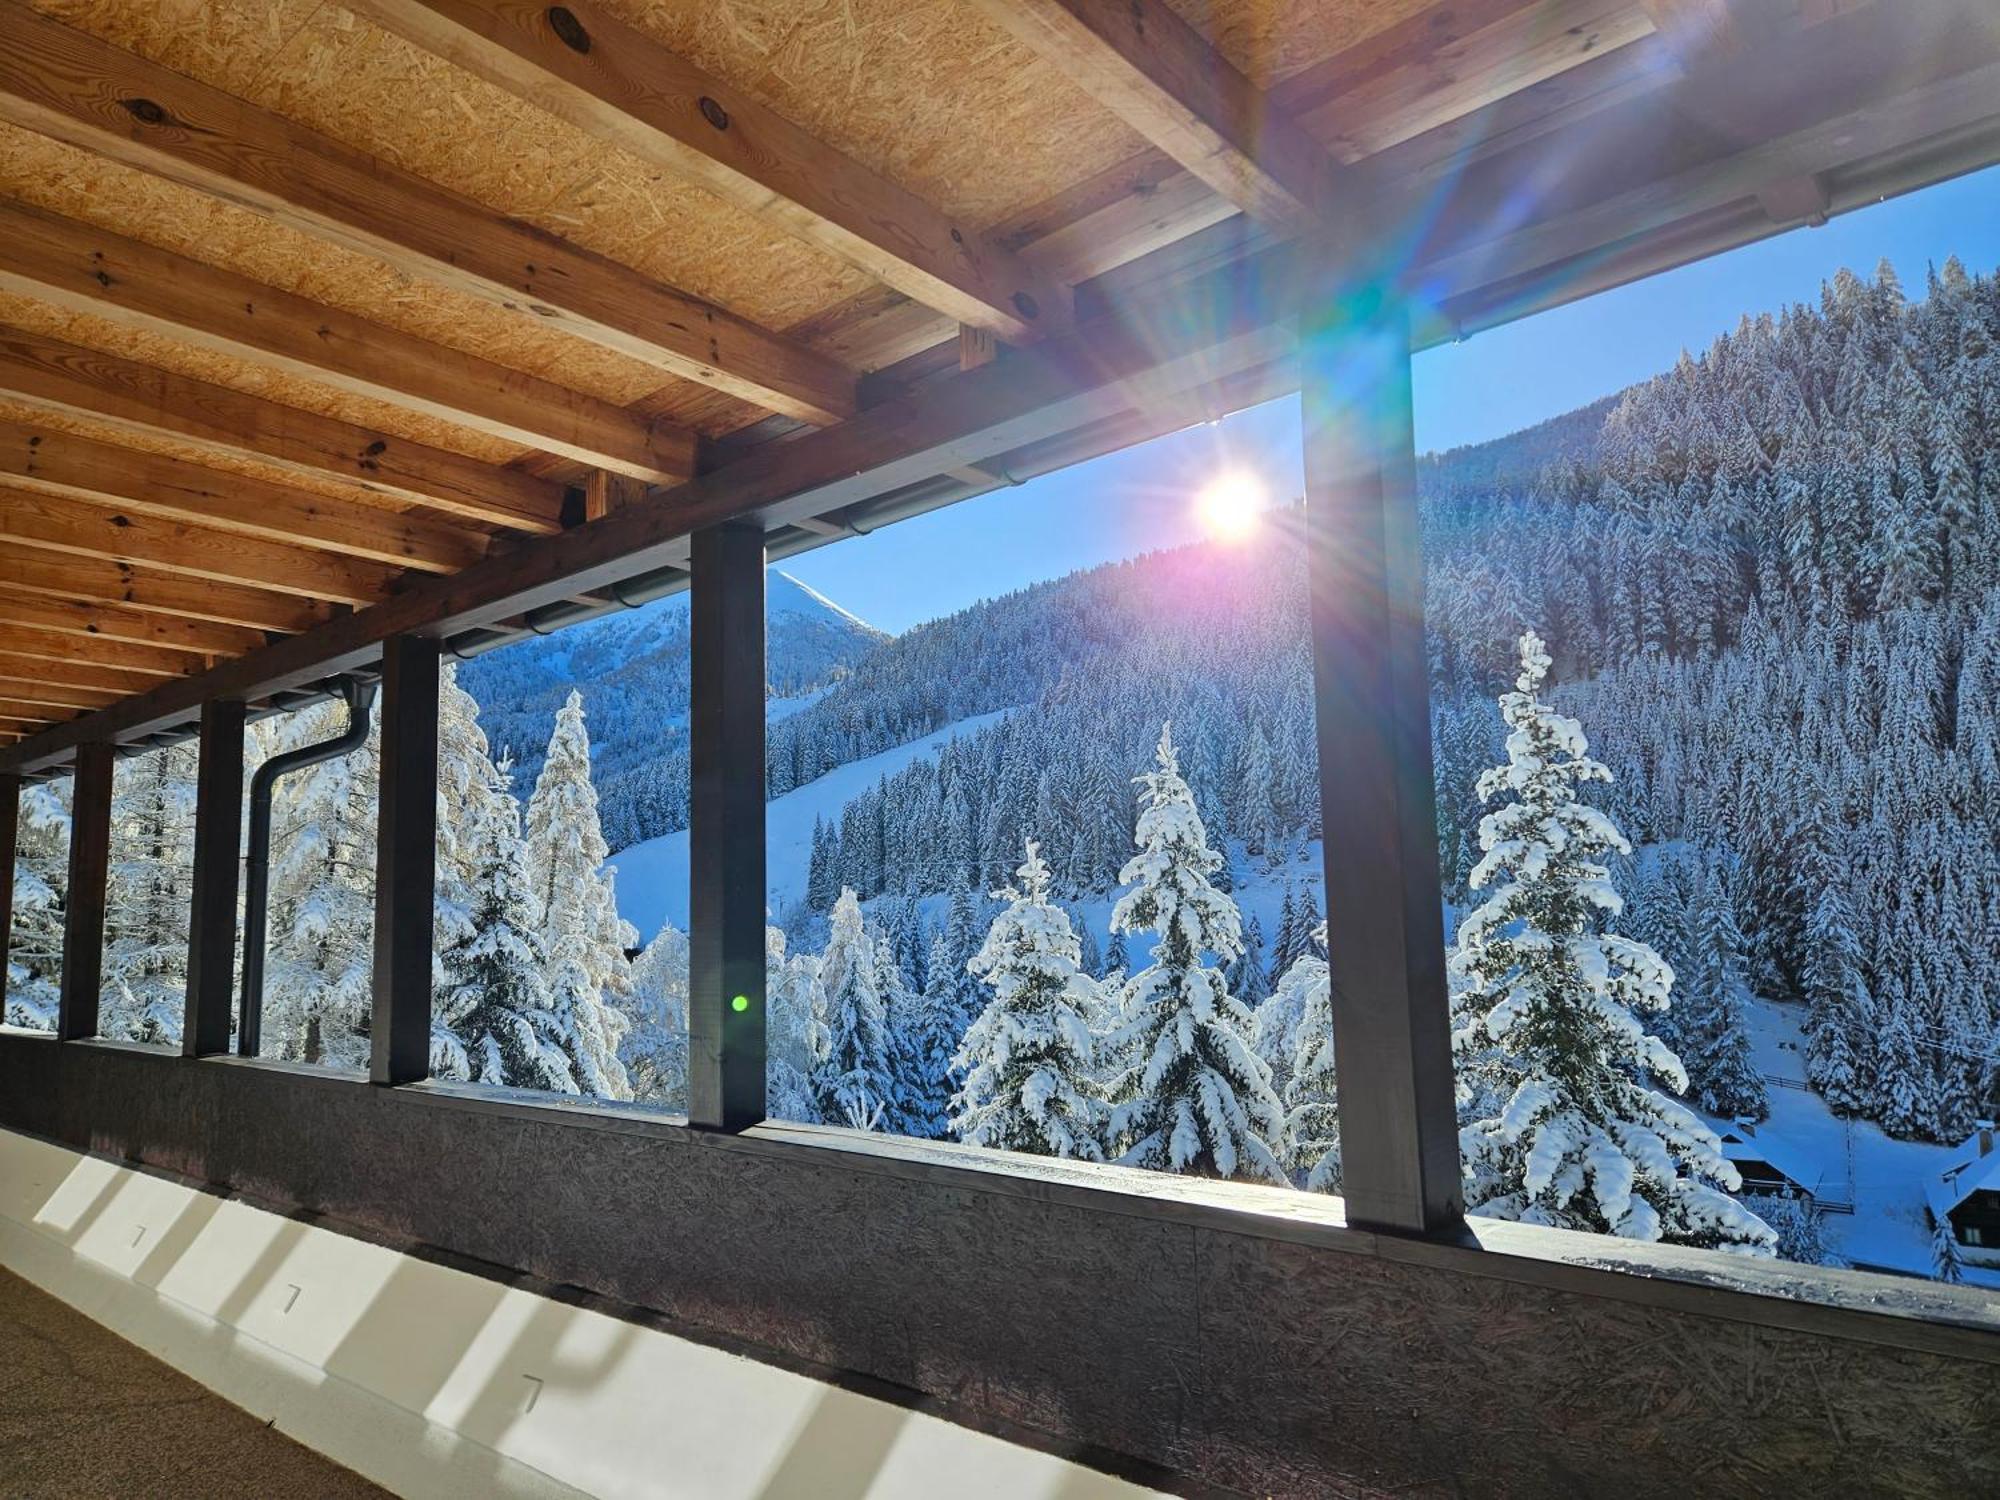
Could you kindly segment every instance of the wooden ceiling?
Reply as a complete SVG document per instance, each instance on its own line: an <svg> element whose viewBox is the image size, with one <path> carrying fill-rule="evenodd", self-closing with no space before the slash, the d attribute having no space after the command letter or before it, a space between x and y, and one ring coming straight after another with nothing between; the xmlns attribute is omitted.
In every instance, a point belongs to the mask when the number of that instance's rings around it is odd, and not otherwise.
<svg viewBox="0 0 2000 1500"><path fill-rule="evenodd" d="M0 0L0 746L395 595L423 575L450 573L636 504L673 508L677 486L801 430L846 423L927 370L984 364L996 347L1062 339L1098 287L1287 241L1350 246L1365 236L1457 288L1529 273L1625 233L1752 197L1778 227L1827 212L1832 180L1770 121L1779 104L1852 96L1816 139L1832 166L1999 114L2000 9L1983 0L582 0L562 6L475 0Z"/></svg>

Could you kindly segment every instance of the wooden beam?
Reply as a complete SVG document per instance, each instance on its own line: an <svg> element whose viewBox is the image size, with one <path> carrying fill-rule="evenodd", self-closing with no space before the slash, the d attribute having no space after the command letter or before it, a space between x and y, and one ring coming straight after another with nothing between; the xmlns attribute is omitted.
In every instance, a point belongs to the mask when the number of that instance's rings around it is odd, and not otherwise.
<svg viewBox="0 0 2000 1500"><path fill-rule="evenodd" d="M172 435L208 452L251 457L297 473L337 479L457 517L538 534L560 531L561 486L518 469L485 463L368 428L16 328L0 325L0 391L38 408L86 417L119 431L145 436Z"/></svg>
<svg viewBox="0 0 2000 1500"><path fill-rule="evenodd" d="M0 599L0 652L51 662L87 662L92 668L144 677L167 678L187 675L202 670L204 659L196 654L63 631L52 631L13 623L9 616L19 607L16 601ZM264 637L247 631L261 645Z"/></svg>
<svg viewBox="0 0 2000 1500"><path fill-rule="evenodd" d="M0 490L0 539L60 553L122 562L207 580L238 583L353 604L371 603L388 593L398 571L378 563L240 535L186 522L113 510L20 490Z"/></svg>
<svg viewBox="0 0 2000 1500"><path fill-rule="evenodd" d="M238 925L245 758L245 704L239 700L215 700L203 705L201 716L182 1053L189 1057L225 1054L229 1050Z"/></svg>
<svg viewBox="0 0 2000 1500"><path fill-rule="evenodd" d="M109 605L165 618L169 625L182 620L261 632L298 632L331 619L335 609L329 602L255 588L209 582L198 583L144 566L44 552L0 549L0 587L21 594L68 604ZM0 610L5 610L5 595L0 595Z"/></svg>
<svg viewBox="0 0 2000 1500"><path fill-rule="evenodd" d="M214 656L238 655L264 643L263 631L177 618L109 604L75 602L16 593L0 594L0 641L20 641L27 631L44 643L40 655L75 637L90 642L93 661L171 675L195 668ZM4 649L24 649L17 644Z"/></svg>
<svg viewBox="0 0 2000 1500"><path fill-rule="evenodd" d="M146 691L160 683L163 674L137 672L104 666L90 652L87 644L72 638L73 655L59 659L44 655L17 655L5 650L4 630L0 630L0 680L89 690L114 697Z"/></svg>
<svg viewBox="0 0 2000 1500"><path fill-rule="evenodd" d="M594 521L643 499L643 489L623 477L600 470L594 470L586 478L584 493L584 513L586 521Z"/></svg>
<svg viewBox="0 0 2000 1500"><path fill-rule="evenodd" d="M42 679L47 674L34 672L26 677L0 673L0 698L21 706L36 706L79 711L105 707L130 694L70 685L51 684Z"/></svg>
<svg viewBox="0 0 2000 1500"><path fill-rule="evenodd" d="M283 223L375 256L411 275L448 284L660 369L804 421L835 421L853 410L854 378L827 358L719 308L288 120L38 14L13 0L0 0L0 113L15 123L265 213Z"/></svg>
<svg viewBox="0 0 2000 1500"><path fill-rule="evenodd" d="M382 666L370 1078L376 1084L393 1085L422 1081L429 1073L434 900L440 652L436 640L400 634L384 643Z"/></svg>
<svg viewBox="0 0 2000 1500"><path fill-rule="evenodd" d="M766 1107L765 598L766 554L762 527L740 523L698 530L692 538L689 836L690 864L688 1111L691 1126L734 1132L763 1122Z"/></svg>
<svg viewBox="0 0 2000 1500"><path fill-rule="evenodd" d="M982 13L1040 55L1087 94L1253 219L1289 234L1322 235L1361 206L1342 193L1337 165L1328 153L1162 0L972 0Z"/></svg>
<svg viewBox="0 0 2000 1500"><path fill-rule="evenodd" d="M0 476L21 488L119 509L130 514L189 521L220 531L323 550L427 572L449 572L470 564L484 554L489 537L421 515L401 514L239 474L196 466L173 458L91 440L58 430L0 420Z"/></svg>
<svg viewBox="0 0 2000 1500"><path fill-rule="evenodd" d="M1350 1223L1410 1232L1445 1230L1462 1215L1431 753L1407 319L1393 310L1368 324L1302 329L1300 347L1309 585L1332 1003L1341 1102L1342 1188Z"/></svg>
<svg viewBox="0 0 2000 1500"><path fill-rule="evenodd" d="M609 143L690 182L861 270L923 305L1016 343L1063 331L1070 321L1068 288L905 189L834 149L740 90L708 74L592 0L552 7L513 0L356 0L356 9L398 34Z"/></svg>
<svg viewBox="0 0 2000 1500"><path fill-rule="evenodd" d="M546 381L389 328L218 268L13 201L0 201L0 289L265 365L570 459L656 482L672 482L694 471L693 434Z"/></svg>
<svg viewBox="0 0 2000 1500"><path fill-rule="evenodd" d="M19 700L0 690L0 716L46 725L72 722L83 711L73 708Z"/></svg>
<svg viewBox="0 0 2000 1500"><path fill-rule="evenodd" d="M72 804L64 932L57 1029L59 1040L90 1039L98 1034L110 834L113 767L113 746L96 742L78 747L72 782Z"/></svg>

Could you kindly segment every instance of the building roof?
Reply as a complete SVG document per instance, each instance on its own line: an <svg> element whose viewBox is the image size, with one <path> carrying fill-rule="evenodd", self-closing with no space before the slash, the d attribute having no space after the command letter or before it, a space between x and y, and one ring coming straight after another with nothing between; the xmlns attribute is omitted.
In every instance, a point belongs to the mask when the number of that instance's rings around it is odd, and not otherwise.
<svg viewBox="0 0 2000 1500"><path fill-rule="evenodd" d="M2000 1142L1991 1128L1976 1131L1960 1147L1953 1164L1926 1182L1926 1200L1933 1215L1940 1220L1978 1191L2000 1192Z"/></svg>

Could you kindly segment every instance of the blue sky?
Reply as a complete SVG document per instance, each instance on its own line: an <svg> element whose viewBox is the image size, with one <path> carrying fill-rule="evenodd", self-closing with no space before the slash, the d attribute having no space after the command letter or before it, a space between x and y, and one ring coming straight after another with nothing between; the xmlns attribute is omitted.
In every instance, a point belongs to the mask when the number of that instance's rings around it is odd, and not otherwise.
<svg viewBox="0 0 2000 1500"><path fill-rule="evenodd" d="M1840 217L1822 228L1798 230L1420 354L1413 363L1417 446L1426 451L1488 440L1581 405L1669 367L1684 347L1697 353L1744 315L1816 298L1820 284L1844 264L1865 275L1886 255L1912 295L1921 296L1926 265L1955 252L1975 274L2000 267L2000 166ZM790 560L784 569L876 626L893 632L1033 582L1201 536L1191 499L1218 471L1251 469L1280 497L1296 496L1301 486L1296 398L1289 398L1205 425Z"/></svg>

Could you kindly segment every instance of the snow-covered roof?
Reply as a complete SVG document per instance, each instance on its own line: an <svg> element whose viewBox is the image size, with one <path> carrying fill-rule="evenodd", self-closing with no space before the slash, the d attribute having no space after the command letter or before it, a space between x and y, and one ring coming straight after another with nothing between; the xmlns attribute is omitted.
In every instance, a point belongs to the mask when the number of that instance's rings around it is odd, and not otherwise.
<svg viewBox="0 0 2000 1500"><path fill-rule="evenodd" d="M1926 1198L1933 1215L1940 1219L1955 1209L1974 1193L1983 1190L2000 1192L2000 1136L1990 1129L1976 1132L1963 1143L1953 1165L1926 1183Z"/></svg>
<svg viewBox="0 0 2000 1500"><path fill-rule="evenodd" d="M1756 1161L1767 1163L1804 1191L1818 1195L1826 1175L1824 1163L1809 1150L1768 1131L1760 1132L1756 1126L1710 1117L1707 1121L1721 1139L1723 1158L1733 1163Z"/></svg>

